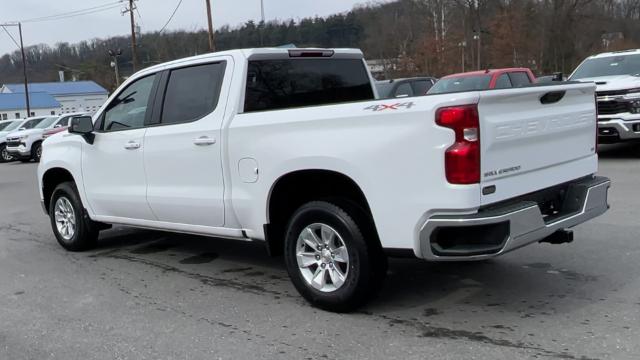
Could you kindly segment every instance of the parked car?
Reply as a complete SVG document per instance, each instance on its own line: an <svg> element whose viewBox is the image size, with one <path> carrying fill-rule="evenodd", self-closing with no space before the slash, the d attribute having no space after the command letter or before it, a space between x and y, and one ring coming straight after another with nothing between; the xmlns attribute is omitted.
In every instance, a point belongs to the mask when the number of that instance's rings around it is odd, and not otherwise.
<svg viewBox="0 0 640 360"><path fill-rule="evenodd" d="M603 53L589 57L580 64L570 76L569 80L585 82L595 82L598 108L599 141L605 143L611 143L640 140L640 49Z"/></svg>
<svg viewBox="0 0 640 360"><path fill-rule="evenodd" d="M25 128L8 136L6 149L9 154L20 161L27 162L33 159L37 162L40 160L42 152L42 143L44 139L44 134L49 130L59 129L68 127L70 119L76 116L82 116L86 113L73 113L63 115L43 118L39 123L31 128Z"/></svg>
<svg viewBox="0 0 640 360"><path fill-rule="evenodd" d="M7 120L3 121L0 121L0 163L8 162L13 160L13 157L7 152L6 147L6 139L7 135L17 130L24 120Z"/></svg>
<svg viewBox="0 0 640 360"><path fill-rule="evenodd" d="M350 49L271 49L265 48L212 53L147 68L128 78L96 115L73 118L68 134L56 134L45 140L38 175L41 200L59 244L71 252L94 247L100 231L114 224L264 243L271 255L284 254L285 265L296 289L313 305L333 311L349 311L369 300L387 274L387 256L411 256L433 261L466 261L488 259L539 241L555 243L571 241L571 228L607 211L608 178L597 177L595 85L572 83L500 91L470 92L378 101L361 51Z"/></svg>
<svg viewBox="0 0 640 360"><path fill-rule="evenodd" d="M19 144L20 138L15 136L15 133L31 129L48 117L30 117L30 118L19 120L19 124L10 126L12 127L12 131L5 136L5 151L7 155L7 159L11 159L5 161L17 160L17 157L10 151L10 147L14 147ZM13 126L16 126L14 129Z"/></svg>
<svg viewBox="0 0 640 360"><path fill-rule="evenodd" d="M536 82L536 78L529 68L507 68L505 69L498 69L468 72L449 75L442 78L428 91L428 94L436 94L471 91L494 89L501 89L528 86Z"/></svg>
<svg viewBox="0 0 640 360"><path fill-rule="evenodd" d="M434 85L437 79L430 77L416 77L412 78L405 78L388 80L376 81L376 86L378 93L378 97L382 99L387 98L397 98L417 96L426 95L428 90Z"/></svg>

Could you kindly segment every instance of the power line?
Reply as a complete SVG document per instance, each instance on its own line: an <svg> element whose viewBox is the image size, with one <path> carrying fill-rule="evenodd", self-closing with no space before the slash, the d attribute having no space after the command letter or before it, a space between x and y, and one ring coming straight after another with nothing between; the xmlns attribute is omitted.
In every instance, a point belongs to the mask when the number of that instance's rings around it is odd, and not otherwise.
<svg viewBox="0 0 640 360"><path fill-rule="evenodd" d="M162 33L172 20L183 1L184 0L179 0L179 1L176 7L171 15L163 27L161 28L160 33Z"/></svg>
<svg viewBox="0 0 640 360"><path fill-rule="evenodd" d="M0 25L7 34L12 40L17 47L20 48L20 46L13 36L11 35L4 25Z"/></svg>
<svg viewBox="0 0 640 360"><path fill-rule="evenodd" d="M71 18L79 16L87 15L100 12L117 8L121 6L120 2L114 2L106 4L79 10L46 16L22 20L21 22L25 23L29 23L49 21L59 20Z"/></svg>

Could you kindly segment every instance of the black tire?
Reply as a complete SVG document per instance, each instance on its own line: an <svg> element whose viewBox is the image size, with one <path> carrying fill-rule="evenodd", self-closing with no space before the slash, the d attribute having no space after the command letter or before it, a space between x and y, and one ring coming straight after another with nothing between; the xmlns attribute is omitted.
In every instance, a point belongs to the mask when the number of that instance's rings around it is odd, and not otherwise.
<svg viewBox="0 0 640 360"><path fill-rule="evenodd" d="M23 163L29 163L31 160L31 158L19 158L19 161Z"/></svg>
<svg viewBox="0 0 640 360"><path fill-rule="evenodd" d="M9 162L13 160L13 158L6 150L6 144L0 144L0 163L2 163Z"/></svg>
<svg viewBox="0 0 640 360"><path fill-rule="evenodd" d="M287 227L285 238L285 260L288 273L294 285L300 294L311 304L322 309L335 312L348 312L356 309L375 296L386 275L387 261L383 253L373 227L372 221L357 207L345 202L331 200L331 202L325 201L313 201L302 206L292 216ZM298 238L302 231L313 224L321 224L328 225L338 234L347 249L349 262L345 266L348 270L343 284L336 289L329 292L324 292L312 286L303 274L303 270L299 267L296 255L298 248Z"/></svg>
<svg viewBox="0 0 640 360"><path fill-rule="evenodd" d="M40 162L42 151L42 142L38 142L38 143L33 144L32 149L32 159L36 162Z"/></svg>
<svg viewBox="0 0 640 360"><path fill-rule="evenodd" d="M91 220L82 204L76 187L73 182L66 182L58 185L55 189L52 195L49 206L50 223L55 236L61 246L67 250L72 251L82 251L91 249L96 245L99 234L99 227ZM67 199L73 210L75 218L75 226L73 234L69 237L61 234L56 223L56 203L62 198Z"/></svg>

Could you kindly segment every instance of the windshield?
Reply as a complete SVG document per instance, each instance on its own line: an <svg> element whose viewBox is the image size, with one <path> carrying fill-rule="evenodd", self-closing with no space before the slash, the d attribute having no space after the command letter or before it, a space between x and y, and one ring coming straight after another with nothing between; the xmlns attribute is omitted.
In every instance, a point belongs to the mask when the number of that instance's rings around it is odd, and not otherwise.
<svg viewBox="0 0 640 360"><path fill-rule="evenodd" d="M578 67L572 76L571 80L604 76L627 75L640 75L640 54L636 54L632 55L614 56L600 58L596 58L587 60Z"/></svg>
<svg viewBox="0 0 640 360"><path fill-rule="evenodd" d="M15 121L11 123L10 124L10 125L5 128L4 131L12 131L18 129L20 125L21 125L23 121Z"/></svg>
<svg viewBox="0 0 640 360"><path fill-rule="evenodd" d="M36 129L45 129L51 126L57 119L56 117L48 117L50 118L46 118L34 127Z"/></svg>
<svg viewBox="0 0 640 360"><path fill-rule="evenodd" d="M491 75L481 75L479 76L470 76L446 78L439 80L428 92L428 94L438 94L454 92L458 92L482 90L488 89L491 81Z"/></svg>
<svg viewBox="0 0 640 360"><path fill-rule="evenodd" d="M0 131L1 131L7 127L11 124L13 123L10 121L6 121L8 122L4 122L0 123Z"/></svg>

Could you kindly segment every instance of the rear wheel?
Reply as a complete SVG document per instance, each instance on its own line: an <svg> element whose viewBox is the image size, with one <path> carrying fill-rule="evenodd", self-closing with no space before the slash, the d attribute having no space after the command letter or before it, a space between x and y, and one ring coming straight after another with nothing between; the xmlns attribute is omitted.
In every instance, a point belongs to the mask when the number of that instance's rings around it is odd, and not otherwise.
<svg viewBox="0 0 640 360"><path fill-rule="evenodd" d="M332 202L314 201L304 205L295 212L288 224L285 241L285 259L288 272L295 287L302 296L313 305L329 311L342 312L354 310L375 295L386 274L386 259L380 250L378 242L370 231L365 217L358 213L357 208Z"/></svg>
<svg viewBox="0 0 640 360"><path fill-rule="evenodd" d="M60 245L64 248L70 251L80 251L87 250L95 246L98 238L99 232L97 224L90 220L82 204L74 183L70 182L66 182L57 186L52 195L49 207L50 220L53 231Z"/></svg>
<svg viewBox="0 0 640 360"><path fill-rule="evenodd" d="M0 144L0 163L9 162L13 160L13 158L9 153L6 148L6 144Z"/></svg>

